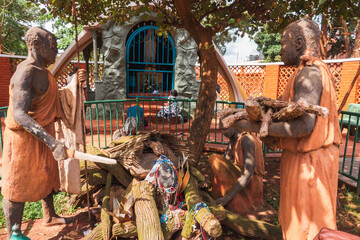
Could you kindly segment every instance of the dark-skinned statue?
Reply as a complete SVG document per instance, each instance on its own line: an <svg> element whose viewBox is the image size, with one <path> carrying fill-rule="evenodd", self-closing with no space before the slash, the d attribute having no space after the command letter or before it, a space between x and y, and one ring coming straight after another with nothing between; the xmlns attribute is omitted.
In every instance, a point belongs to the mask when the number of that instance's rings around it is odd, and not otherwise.
<svg viewBox="0 0 360 240"><path fill-rule="evenodd" d="M229 143L224 155L224 157L216 154L210 156L209 163L212 170L212 192L213 196L218 198L216 201L231 211L241 214L246 214L255 212L257 209L262 208L263 202L263 177L265 173L261 143L254 134L247 132L242 132L236 129L228 128L222 132L229 139Z"/></svg>
<svg viewBox="0 0 360 240"><path fill-rule="evenodd" d="M281 56L284 64L288 66L292 65L296 66L296 70L289 80L281 100L295 102L300 98L305 99L308 103L325 107L329 109L329 116L325 118L317 117L312 114L306 113L296 119L285 122L274 122L269 125L269 136L277 139L278 145L283 150L280 168L280 194L279 219L283 232L284 239L313 239L322 227L336 229L336 201L338 177L338 163L339 151L338 147L341 141L341 137L336 106L336 94L331 74L326 64L317 58L320 44L320 31L317 24L309 20L299 20L287 26L282 34L281 43ZM244 120L238 120L231 127L244 131L259 132L261 123Z"/></svg>
<svg viewBox="0 0 360 240"><path fill-rule="evenodd" d="M11 234L11 227L18 223L20 227L25 202L30 202L42 200L43 214L43 224L47 225L68 223L73 220L59 217L55 212L53 202L53 192L59 191L59 175L57 162L67 158L64 144L54 138L55 134L54 122L61 117L58 87L55 79L51 73L46 69L47 65L54 63L58 52L55 35L39 27L34 27L29 29L25 36L25 41L28 48L28 54L27 59L20 63L11 79L9 89L10 96L8 114L5 121L6 127L4 140L2 193L4 197L3 204L9 238ZM78 71L78 78L81 83L86 79L86 71Z"/></svg>

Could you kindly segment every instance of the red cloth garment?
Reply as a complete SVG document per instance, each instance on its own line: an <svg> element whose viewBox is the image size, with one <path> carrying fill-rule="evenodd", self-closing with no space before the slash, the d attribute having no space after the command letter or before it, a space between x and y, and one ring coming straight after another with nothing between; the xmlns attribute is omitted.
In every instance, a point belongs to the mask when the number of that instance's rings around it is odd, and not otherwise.
<svg viewBox="0 0 360 240"><path fill-rule="evenodd" d="M21 127L13 118L13 92L10 88L10 96L8 114L5 122L6 126L4 139L3 168L2 195L8 200L16 202L30 202L37 201L44 198L50 194L53 190L58 191L60 185L59 180L58 163L54 158L51 151L47 146ZM49 86L47 92L41 96L33 98L31 106L28 115L36 121L50 134L55 137L55 132L54 123L56 118L61 118L58 90L56 80L50 72L48 73L49 81Z"/></svg>
<svg viewBox="0 0 360 240"><path fill-rule="evenodd" d="M244 170L244 165L242 145L242 141L245 136L250 136L254 142L255 146L255 170L247 186L232 199L226 207L229 210L236 213L242 214L250 212L257 206L263 204L263 177L265 173L263 156L261 142L253 135L249 133L242 133L240 137L238 138L232 153L234 157L234 164L226 160L223 156L216 154L210 156L209 161L212 172L212 192L214 198L219 198L225 196L227 192L231 189Z"/></svg>

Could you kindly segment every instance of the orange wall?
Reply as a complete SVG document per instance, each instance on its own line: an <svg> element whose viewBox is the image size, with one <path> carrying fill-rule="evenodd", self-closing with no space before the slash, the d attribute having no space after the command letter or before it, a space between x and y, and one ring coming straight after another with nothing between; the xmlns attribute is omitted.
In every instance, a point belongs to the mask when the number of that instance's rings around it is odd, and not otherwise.
<svg viewBox="0 0 360 240"><path fill-rule="evenodd" d="M8 106L9 94L9 85L11 76L10 65L10 59L5 57L0 57L0 107L7 106Z"/></svg>

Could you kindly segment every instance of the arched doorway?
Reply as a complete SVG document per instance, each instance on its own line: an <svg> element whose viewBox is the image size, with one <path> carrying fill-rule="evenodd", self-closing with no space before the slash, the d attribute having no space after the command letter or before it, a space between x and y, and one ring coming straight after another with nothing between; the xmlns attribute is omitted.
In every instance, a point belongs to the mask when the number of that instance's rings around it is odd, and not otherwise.
<svg viewBox="0 0 360 240"><path fill-rule="evenodd" d="M174 87L174 69L176 54L174 41L169 34L166 38L164 35L160 36L156 34L157 26L151 25L137 25L132 31L126 42L126 62L127 84L127 97L129 98L142 97L147 98L162 97L166 97L170 94L170 90Z"/></svg>

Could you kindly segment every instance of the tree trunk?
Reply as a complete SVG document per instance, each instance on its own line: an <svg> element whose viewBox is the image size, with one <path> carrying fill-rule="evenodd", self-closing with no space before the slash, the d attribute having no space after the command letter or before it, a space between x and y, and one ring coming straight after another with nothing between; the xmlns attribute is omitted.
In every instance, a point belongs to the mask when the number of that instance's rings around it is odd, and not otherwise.
<svg viewBox="0 0 360 240"><path fill-rule="evenodd" d="M341 18L341 22L343 29L344 32L343 32L345 43L345 49L346 53L345 54L345 58L349 58L351 56L350 43L350 33L349 33L346 21L345 21L342 16Z"/></svg>
<svg viewBox="0 0 360 240"><path fill-rule="evenodd" d="M360 57L360 18L358 18L357 23L356 30L356 34L353 47L352 53L352 57L355 58L356 58Z"/></svg>
<svg viewBox="0 0 360 240"><path fill-rule="evenodd" d="M195 116L190 129L190 136L188 140L188 145L190 156L190 160L193 164L199 157L203 150L204 144L210 128L212 118L214 114L214 110L213 106L215 105L216 97L216 89L217 77L218 63L217 63L215 50L212 39L215 33L212 29L204 27L193 15L189 7L193 2L190 0L174 0L175 8L183 22L185 28L198 44L200 57L200 67L202 71L201 78L201 82L197 105Z"/></svg>
<svg viewBox="0 0 360 240"><path fill-rule="evenodd" d="M217 64L214 46L212 44L207 50L206 43L204 43L204 47L200 45L200 49L201 61L200 66L203 70L203 74L201 77L201 83L195 116L190 129L190 136L188 142L189 153L191 154L190 162L194 163L201 156L205 142L206 138L209 133L211 122L214 115L214 108L211 106L214 106L216 99L216 90L217 76L218 64ZM211 38L208 40L211 41Z"/></svg>
<svg viewBox="0 0 360 240"><path fill-rule="evenodd" d="M327 59L327 46L328 28L328 24L326 16L326 13L322 13L321 28L320 48L320 58L323 59Z"/></svg>

